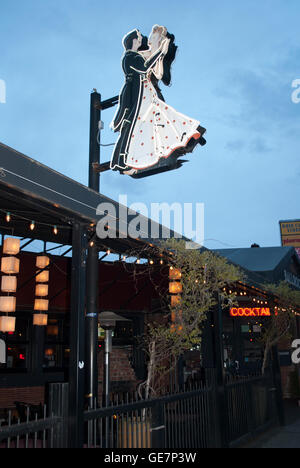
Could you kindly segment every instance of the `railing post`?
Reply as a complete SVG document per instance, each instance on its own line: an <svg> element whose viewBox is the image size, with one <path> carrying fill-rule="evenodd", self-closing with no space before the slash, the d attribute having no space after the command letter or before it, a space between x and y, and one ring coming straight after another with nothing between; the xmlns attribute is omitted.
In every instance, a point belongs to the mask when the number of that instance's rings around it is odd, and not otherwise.
<svg viewBox="0 0 300 468"><path fill-rule="evenodd" d="M286 423L285 416L283 400L282 384L280 368L277 345L272 348L272 371L274 387L276 388L276 402L278 419L281 426L285 426Z"/></svg>
<svg viewBox="0 0 300 468"><path fill-rule="evenodd" d="M165 433L166 429L165 424L164 403L157 401L152 408L152 419L151 436L152 434L151 441L152 441L151 448L165 448Z"/></svg>
<svg viewBox="0 0 300 468"><path fill-rule="evenodd" d="M58 426L54 428L53 433L53 448L68 448L68 397L69 387L68 383L55 383L53 384L49 384L49 417L58 417L62 419Z"/></svg>

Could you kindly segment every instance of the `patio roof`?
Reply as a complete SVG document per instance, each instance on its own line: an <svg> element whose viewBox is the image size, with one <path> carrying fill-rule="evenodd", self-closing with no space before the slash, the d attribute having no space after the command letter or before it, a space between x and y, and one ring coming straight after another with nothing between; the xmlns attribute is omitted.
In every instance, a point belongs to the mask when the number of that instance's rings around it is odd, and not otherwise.
<svg viewBox="0 0 300 468"><path fill-rule="evenodd" d="M72 245L72 223L75 221L83 223L90 227L91 235L95 232L95 226L102 216L96 214L97 207L103 203L112 203L117 217L111 221L116 223L117 235L115 239L94 239L100 248L110 248L115 252L121 254L133 250L143 249L148 245L153 246L158 241L150 238L147 233L151 233L150 223L155 223L162 239L163 227L149 219L141 216L148 228L147 232L140 232L140 237L135 239L129 236L119 238L119 233L127 233L128 222L138 214L131 211L127 208L95 191L17 151L5 145L0 142L0 231L4 234L9 234L21 237L36 238L44 241ZM31 220L36 221L36 229L30 232L29 225ZM11 212L11 221L7 224L5 217L7 212ZM53 232L53 226L58 226L57 236ZM122 221L120 213L126 213L125 221ZM173 237L175 233L171 231L169 236Z"/></svg>

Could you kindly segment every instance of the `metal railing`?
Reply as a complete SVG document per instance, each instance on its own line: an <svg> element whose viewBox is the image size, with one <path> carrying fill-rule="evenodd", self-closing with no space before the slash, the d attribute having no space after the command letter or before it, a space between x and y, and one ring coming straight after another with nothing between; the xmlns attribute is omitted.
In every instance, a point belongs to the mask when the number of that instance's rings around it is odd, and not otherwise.
<svg viewBox="0 0 300 468"><path fill-rule="evenodd" d="M252 436L266 428L270 425L275 424L277 419L277 412L275 398L276 388L273 387L271 376L252 375L247 377L237 377L228 379L225 385L225 392L227 407L227 414L228 418L227 425L227 432L229 445L236 445L244 438Z"/></svg>
<svg viewBox="0 0 300 468"><path fill-rule="evenodd" d="M183 388L173 388L159 397L145 400L139 397L137 393L111 396L111 406L98 408L96 405L83 413L83 427L77 420L78 431L84 432L84 447L91 448L166 448L170 449L191 448L217 448L223 446L235 446L271 425L277 423L278 410L276 402L276 393L271 376L254 375L246 377L230 377L221 385L217 380L215 369L210 369L205 372L205 382L194 382ZM12 411L8 412L6 423L0 427L0 448L68 448L70 443L68 431L70 419L68 400L68 384L51 384L49 395L49 407L44 406L35 412L36 407L28 405L25 412L19 409L20 417L16 419Z"/></svg>
<svg viewBox="0 0 300 468"><path fill-rule="evenodd" d="M217 446L217 410L215 386L212 373L205 383L194 383L181 389L173 389L172 394L149 400L142 400L136 395L127 395L123 398L118 397L112 406L104 408L92 408L85 412L87 447L92 448L208 448Z"/></svg>
<svg viewBox="0 0 300 468"><path fill-rule="evenodd" d="M27 405L25 422L22 422L20 417L14 418L12 410L8 411L7 420L0 428L0 448L56 448L56 439L55 432L57 428L62 422L62 418L56 417L47 417L47 408L45 404L43 408L43 415L42 419L39 418L39 414L32 415L31 407Z"/></svg>

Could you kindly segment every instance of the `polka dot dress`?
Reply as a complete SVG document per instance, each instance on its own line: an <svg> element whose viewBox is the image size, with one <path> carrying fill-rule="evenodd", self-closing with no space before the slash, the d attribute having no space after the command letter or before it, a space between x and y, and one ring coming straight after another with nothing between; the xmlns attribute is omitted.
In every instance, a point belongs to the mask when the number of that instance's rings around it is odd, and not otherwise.
<svg viewBox="0 0 300 468"><path fill-rule="evenodd" d="M173 152L177 149L186 147L191 138L197 139L201 136L197 129L201 123L178 112L173 108L158 98L157 92L149 79L144 79L143 83L143 96L139 113L129 139L126 152L127 156L125 161L128 166L138 170L147 168L157 164L160 158L166 158L171 157Z"/></svg>

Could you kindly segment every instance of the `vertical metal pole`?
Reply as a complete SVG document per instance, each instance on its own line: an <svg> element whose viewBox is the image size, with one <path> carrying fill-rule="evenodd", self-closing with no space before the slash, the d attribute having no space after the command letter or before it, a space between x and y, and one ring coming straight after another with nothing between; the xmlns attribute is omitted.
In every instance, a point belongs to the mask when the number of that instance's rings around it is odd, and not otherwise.
<svg viewBox="0 0 300 468"><path fill-rule="evenodd" d="M104 364L104 373L103 377L104 387L104 400L103 402L105 407L109 407L110 387L110 354L112 350L112 330L105 330L105 343Z"/></svg>
<svg viewBox="0 0 300 468"><path fill-rule="evenodd" d="M218 420L219 432L219 438L220 448L227 448L229 444L228 437L228 410L226 398L227 399L224 370L224 357L223 334L223 313L220 301L219 294L217 298L218 302L213 311L214 323L214 344L215 364L217 375L217 402L219 421Z"/></svg>
<svg viewBox="0 0 300 468"><path fill-rule="evenodd" d="M101 131L99 127L99 123L101 122L101 112L100 108L101 100L101 96L96 90L91 94L90 115L90 133L89 156L89 187L96 191L99 191L100 178L100 174L94 171L93 167L93 163L100 163L100 135Z"/></svg>
<svg viewBox="0 0 300 468"><path fill-rule="evenodd" d="M87 236L85 226L79 223L73 224L73 237L72 244L73 248L72 267L71 302L70 333L70 358L69 381L69 424L68 428L69 434L69 444L70 448L82 448L84 441L84 371L85 365L84 350L84 341L85 337L83 332L84 328L84 314L86 295L86 268L87 246Z"/></svg>
<svg viewBox="0 0 300 468"><path fill-rule="evenodd" d="M87 274L87 305L85 325L86 335L86 401L88 406L92 407L98 396L98 370L97 366L98 324L98 303L99 263L98 250L95 242L94 245L88 247ZM100 174L93 171L93 163L100 163L100 132L99 123L101 119L100 102L101 104L101 95L95 91L91 95L90 124L89 168L89 188L99 192L100 186Z"/></svg>
<svg viewBox="0 0 300 468"><path fill-rule="evenodd" d="M103 406L108 407L110 403L110 354L112 350L112 331L113 330L109 329L105 331L105 348L104 357L103 380ZM105 421L105 438L104 442L105 448L109 448L109 422L110 418L106 416Z"/></svg>

